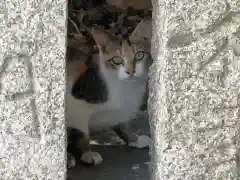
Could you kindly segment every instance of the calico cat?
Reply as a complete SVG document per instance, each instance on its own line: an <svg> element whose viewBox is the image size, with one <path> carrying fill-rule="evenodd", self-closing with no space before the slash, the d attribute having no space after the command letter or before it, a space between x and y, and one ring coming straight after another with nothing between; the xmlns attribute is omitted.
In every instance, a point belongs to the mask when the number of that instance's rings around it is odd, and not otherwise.
<svg viewBox="0 0 240 180"><path fill-rule="evenodd" d="M80 69L81 62L75 61L69 61L67 64L67 72L66 119L67 127L77 129L85 135L78 144L81 148L81 161L88 164L100 164L102 161L102 157L96 152L92 152L88 142L91 131L97 131L107 127L123 124L134 118L140 107L146 91L146 87L148 79L148 71L150 63L150 57L147 45L141 42L131 42L129 39L119 40L112 36L102 29L98 27L94 27L92 30L92 34L99 50L99 54L92 57L95 62L88 65L87 71L82 65ZM131 145L138 147L137 143ZM142 138L143 142L146 138ZM82 146L84 143L84 149Z"/></svg>

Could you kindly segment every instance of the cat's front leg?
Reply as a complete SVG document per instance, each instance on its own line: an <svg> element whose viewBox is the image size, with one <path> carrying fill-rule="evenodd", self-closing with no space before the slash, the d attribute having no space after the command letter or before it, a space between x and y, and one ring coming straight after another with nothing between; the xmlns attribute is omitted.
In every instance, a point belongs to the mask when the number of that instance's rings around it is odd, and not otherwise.
<svg viewBox="0 0 240 180"><path fill-rule="evenodd" d="M84 139L79 140L78 144L79 148L80 146L82 151L81 154L81 160L84 164L95 165L101 164L103 160L101 156L98 152L93 152L91 149L90 139L86 137L82 138Z"/></svg>
<svg viewBox="0 0 240 180"><path fill-rule="evenodd" d="M148 148L150 146L151 142L151 138L149 136L145 135L140 135L136 134L128 123L124 123L124 124L117 125L117 126L113 128L114 130L119 136L122 139L128 144L128 146L135 148Z"/></svg>
<svg viewBox="0 0 240 180"><path fill-rule="evenodd" d="M101 164L103 160L101 156L98 152L92 152L90 142L90 138L83 133L78 130L74 128L68 128L68 145L67 149L68 153L68 161L67 159L68 168L74 167L76 163L76 159L80 159L82 163L90 165L94 165Z"/></svg>

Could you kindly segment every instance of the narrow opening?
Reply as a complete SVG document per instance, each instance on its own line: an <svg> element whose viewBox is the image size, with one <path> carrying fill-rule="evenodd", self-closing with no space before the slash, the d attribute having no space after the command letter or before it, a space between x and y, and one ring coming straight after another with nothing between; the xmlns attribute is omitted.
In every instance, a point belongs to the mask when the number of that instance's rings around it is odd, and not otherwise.
<svg viewBox="0 0 240 180"><path fill-rule="evenodd" d="M133 0L93 0L89 1L85 0L69 0L68 9L68 33L66 69L67 83L66 106L66 120L68 139L68 145L67 149L68 155L68 178L73 180L81 178L86 180L91 179L103 179L107 176L111 179L122 179L124 175L132 179L136 179L139 174L143 177L149 178L148 171L148 146L150 142L150 136L147 109L148 87L148 71L151 64L150 48L151 30L151 22L152 8L150 0L137 1Z"/></svg>

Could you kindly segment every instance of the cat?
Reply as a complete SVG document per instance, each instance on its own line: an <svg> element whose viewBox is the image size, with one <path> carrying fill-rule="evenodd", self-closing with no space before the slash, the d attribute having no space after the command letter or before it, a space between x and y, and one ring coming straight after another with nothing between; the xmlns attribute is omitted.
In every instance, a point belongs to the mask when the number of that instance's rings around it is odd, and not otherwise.
<svg viewBox="0 0 240 180"><path fill-rule="evenodd" d="M148 80L148 72L151 58L148 52L146 44L139 42L132 42L128 39L119 40L115 37L112 36L100 27L92 27L92 34L100 53L96 56L92 56L94 63L90 63L88 68L83 68L80 61L71 61L67 62L67 74L66 115L66 123L67 127L76 129L84 134L85 148L82 148L81 161L88 164L99 164L102 162L102 158L100 154L96 152L92 152L89 144L90 134L91 131L97 131L107 127L112 127L121 124L125 124L135 116L142 104L142 101L145 94ZM139 141L148 141L149 139L145 137ZM133 143L132 146L138 147L138 144ZM88 95L93 93L96 95Z"/></svg>

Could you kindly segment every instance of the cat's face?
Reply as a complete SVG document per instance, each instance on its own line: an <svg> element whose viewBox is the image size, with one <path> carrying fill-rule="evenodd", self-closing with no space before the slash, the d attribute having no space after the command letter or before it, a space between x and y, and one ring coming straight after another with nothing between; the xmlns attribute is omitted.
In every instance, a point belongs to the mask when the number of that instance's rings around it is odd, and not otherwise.
<svg viewBox="0 0 240 180"><path fill-rule="evenodd" d="M149 62L150 56L143 44L130 42L129 40L122 40L120 41L111 36L103 30L99 28L93 28L93 36L97 44L99 49L100 59L100 63L110 72L115 72L120 80L129 80L133 79L146 78L148 71Z"/></svg>

